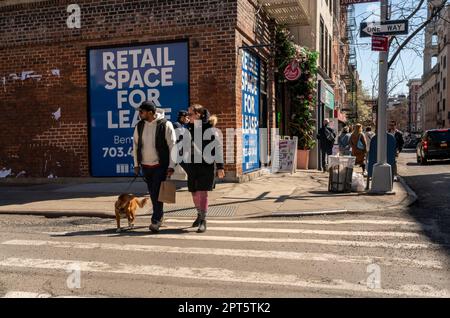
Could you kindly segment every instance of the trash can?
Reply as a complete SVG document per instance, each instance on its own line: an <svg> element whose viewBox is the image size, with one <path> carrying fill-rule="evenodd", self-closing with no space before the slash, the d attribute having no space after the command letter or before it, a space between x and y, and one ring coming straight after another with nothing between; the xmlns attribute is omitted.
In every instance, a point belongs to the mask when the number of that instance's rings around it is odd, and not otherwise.
<svg viewBox="0 0 450 318"><path fill-rule="evenodd" d="M352 177L354 165L355 165L356 157L350 156L329 156L328 159L329 174L329 178L328 191L340 193L341 192L351 192L352 188Z"/></svg>

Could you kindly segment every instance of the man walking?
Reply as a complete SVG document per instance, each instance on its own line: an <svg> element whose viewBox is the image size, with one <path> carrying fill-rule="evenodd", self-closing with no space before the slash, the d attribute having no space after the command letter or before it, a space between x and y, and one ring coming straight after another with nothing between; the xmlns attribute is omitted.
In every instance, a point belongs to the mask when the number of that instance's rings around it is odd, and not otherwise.
<svg viewBox="0 0 450 318"><path fill-rule="evenodd" d="M139 115L141 119L134 130L133 142L134 168L135 175L138 175L141 169L152 201L153 211L151 222L149 230L153 232L158 232L162 223L163 213L163 203L158 200L161 183L173 174L175 164L170 156L172 149L176 143L176 136L172 123L164 119L164 113L158 111L154 103L146 101L142 103L139 109Z"/></svg>
<svg viewBox="0 0 450 318"><path fill-rule="evenodd" d="M323 122L323 127L320 128L318 132L317 138L319 141L321 153L322 169L325 173L326 169L327 156L332 155L332 151L334 143L336 138L336 134L335 133L331 127L329 127L329 121L330 120L326 119Z"/></svg>
<svg viewBox="0 0 450 318"><path fill-rule="evenodd" d="M389 125L389 128L388 133L392 134L395 138L396 142L396 151L397 149L396 157L402 150L404 145L404 141L403 134L400 130L397 129L397 125L396 121L391 121Z"/></svg>

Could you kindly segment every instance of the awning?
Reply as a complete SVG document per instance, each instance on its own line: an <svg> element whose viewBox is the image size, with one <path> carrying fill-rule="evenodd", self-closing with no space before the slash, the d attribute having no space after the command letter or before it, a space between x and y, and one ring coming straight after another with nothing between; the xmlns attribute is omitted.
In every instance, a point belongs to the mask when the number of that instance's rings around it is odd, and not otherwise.
<svg viewBox="0 0 450 318"><path fill-rule="evenodd" d="M310 25L310 5L308 0L259 0L258 2L263 5L264 10L266 11L271 18L275 19L277 23L284 24L288 26L301 25Z"/></svg>

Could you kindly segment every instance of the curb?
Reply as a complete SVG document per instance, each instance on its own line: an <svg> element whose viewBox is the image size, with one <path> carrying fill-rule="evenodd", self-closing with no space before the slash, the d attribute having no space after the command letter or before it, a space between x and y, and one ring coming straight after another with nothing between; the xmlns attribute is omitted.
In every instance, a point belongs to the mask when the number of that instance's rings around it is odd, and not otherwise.
<svg viewBox="0 0 450 318"><path fill-rule="evenodd" d="M56 212L50 211L0 211L0 215L20 215L39 216L43 216L47 218L71 217L84 217L99 218L103 218L114 219L115 215L102 212L89 212L67 211L60 211Z"/></svg>
<svg viewBox="0 0 450 318"><path fill-rule="evenodd" d="M408 207L412 205L418 200L418 196L417 195L406 182L403 177L399 176L397 176L400 182L406 190L408 194L408 197L410 197L410 203L408 203Z"/></svg>

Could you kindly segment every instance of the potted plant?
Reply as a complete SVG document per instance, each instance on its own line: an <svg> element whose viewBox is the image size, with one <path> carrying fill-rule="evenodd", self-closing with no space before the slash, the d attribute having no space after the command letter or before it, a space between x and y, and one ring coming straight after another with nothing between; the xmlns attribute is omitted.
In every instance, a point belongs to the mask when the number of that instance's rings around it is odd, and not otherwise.
<svg viewBox="0 0 450 318"><path fill-rule="evenodd" d="M299 76L285 81L290 102L290 120L288 128L291 135L298 137L297 168L302 169L308 169L309 161L309 152L314 147L316 142L314 137L315 123L312 112L316 104L317 88L317 63L318 53L296 45L290 40L288 31L281 26L277 31L276 37L277 41L277 56L276 61L280 74L286 74L290 64L297 65L300 69Z"/></svg>

